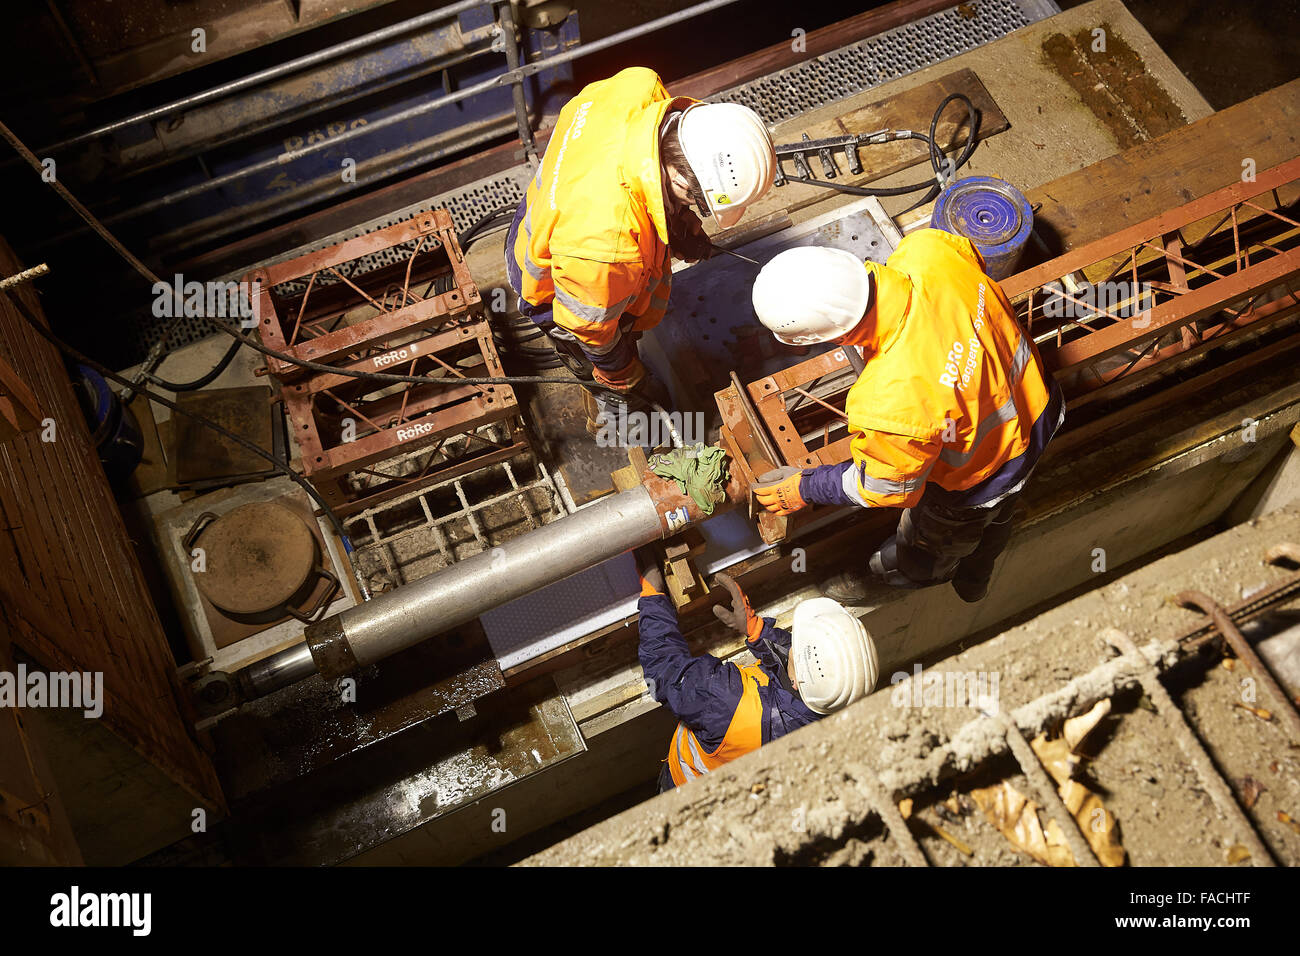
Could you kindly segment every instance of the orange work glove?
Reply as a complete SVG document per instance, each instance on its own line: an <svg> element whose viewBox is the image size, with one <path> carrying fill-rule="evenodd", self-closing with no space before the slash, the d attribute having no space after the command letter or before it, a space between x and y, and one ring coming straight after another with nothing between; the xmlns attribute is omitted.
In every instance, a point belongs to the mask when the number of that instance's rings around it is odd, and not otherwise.
<svg viewBox="0 0 1300 956"><path fill-rule="evenodd" d="M646 376L647 372L639 357L634 356L630 363L622 369L608 373L598 368L593 368L593 377L597 383L622 392L630 392L642 383Z"/></svg>
<svg viewBox="0 0 1300 956"><path fill-rule="evenodd" d="M800 494L800 485L802 477L802 470L787 466L761 476L754 485L753 490L759 503L768 511L781 515L788 515L805 507L807 503Z"/></svg>
<svg viewBox="0 0 1300 956"><path fill-rule="evenodd" d="M754 613L747 598L737 584L729 575L719 572L716 577L717 582L722 584L730 592L731 600L730 606L724 604L714 605L713 614L721 621L745 636L748 642L752 643L758 639L763 629L763 620Z"/></svg>
<svg viewBox="0 0 1300 956"><path fill-rule="evenodd" d="M663 575L654 552L648 548L636 548L634 554L640 578L642 597L665 593L666 589Z"/></svg>

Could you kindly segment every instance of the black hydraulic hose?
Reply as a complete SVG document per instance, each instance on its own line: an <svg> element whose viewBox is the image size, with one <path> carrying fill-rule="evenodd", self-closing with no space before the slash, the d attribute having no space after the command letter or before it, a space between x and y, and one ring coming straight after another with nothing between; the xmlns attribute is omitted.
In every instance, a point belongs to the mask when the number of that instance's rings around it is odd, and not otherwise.
<svg viewBox="0 0 1300 956"><path fill-rule="evenodd" d="M968 161L977 143L977 128L978 116L971 101L962 93L951 93L941 102L932 116L929 135L910 131L908 136L896 138L921 140L927 144L931 165L936 177L911 185L895 187L864 187L805 177L785 176L787 181L837 190L850 195L884 197L907 195L922 189L928 189L926 196L911 208L915 208L933 199L940 189L937 178L942 172L943 154L935 141L937 134L937 124L948 104L954 100L960 100L966 107L971 129L969 136L952 168L953 174Z"/></svg>
<svg viewBox="0 0 1300 956"><path fill-rule="evenodd" d="M936 175L936 181L923 197L903 212L910 211L924 205L936 198L941 190L938 180L941 174L942 152L937 146L937 124L946 106L955 99L959 99L966 108L970 131L965 144L952 168L952 176L968 161L977 144L977 132L978 116L970 99L961 93L951 93L941 102L932 116L928 140L931 150L931 163Z"/></svg>
<svg viewBox="0 0 1300 956"><path fill-rule="evenodd" d="M244 343L236 340L231 342L227 351L215 366L208 372L196 379L186 382L177 383L168 381L153 373L149 372L144 373L145 379L154 385L178 393L198 390L207 386L223 373Z"/></svg>
<svg viewBox="0 0 1300 956"><path fill-rule="evenodd" d="M507 215L513 218L518 206L502 206L486 214L458 235L457 240L463 250L469 242L473 240L479 232L485 229L496 220Z"/></svg>

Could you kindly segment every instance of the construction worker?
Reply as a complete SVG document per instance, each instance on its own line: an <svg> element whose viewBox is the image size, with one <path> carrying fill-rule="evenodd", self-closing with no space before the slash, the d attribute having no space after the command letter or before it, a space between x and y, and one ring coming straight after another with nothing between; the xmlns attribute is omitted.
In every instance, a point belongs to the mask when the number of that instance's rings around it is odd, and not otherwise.
<svg viewBox="0 0 1300 956"><path fill-rule="evenodd" d="M705 104L686 97L671 97L653 70L630 67L607 79L586 86L562 108L543 160L520 205L506 240L508 282L520 297L520 310L547 332L562 360L576 374L627 395L665 395L653 382L639 358L636 342L643 331L658 324L668 306L672 256L691 262L711 256L713 248L693 208L728 229L771 187L777 159L766 127L754 111L736 104Z"/></svg>
<svg viewBox="0 0 1300 956"><path fill-rule="evenodd" d="M978 602L986 594L995 560L1008 542L1017 498L1064 416L1064 402L1032 342L1019 325L1005 293L987 274L981 254L968 239L936 229L922 229L905 237L883 267L838 249L805 247L782 251L761 270L751 296L759 320L785 344L804 345L828 342L861 347L865 367L846 397L846 414L852 438L851 462L808 469L781 468L772 482L756 488L758 500L769 510L786 515L810 503L904 508L897 529L860 567L847 569L822 584L823 593L849 604L865 602L872 577L894 587L923 587L949 581L963 601Z"/></svg>
<svg viewBox="0 0 1300 956"><path fill-rule="evenodd" d="M674 606L665 593L662 573L651 555L643 549L636 551L642 586L639 604L639 657L646 680L656 700L666 705L679 719L659 781L660 792L689 781L790 732L863 698L874 688L878 671L876 646L860 621L835 601L821 597L803 601L795 608L791 632L776 628L774 619L756 617L743 592L728 575L720 573L716 579L730 591L731 603L713 607L716 616L744 636L757 663L747 665L725 662L709 654L693 655L679 629Z"/></svg>

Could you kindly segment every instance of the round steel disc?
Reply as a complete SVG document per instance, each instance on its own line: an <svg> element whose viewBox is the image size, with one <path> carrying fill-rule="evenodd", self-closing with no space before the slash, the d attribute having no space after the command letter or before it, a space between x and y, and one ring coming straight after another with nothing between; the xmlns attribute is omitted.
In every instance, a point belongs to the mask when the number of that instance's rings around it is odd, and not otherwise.
<svg viewBox="0 0 1300 956"><path fill-rule="evenodd" d="M949 231L962 235L981 246L994 246L1014 241L1022 230L1025 219L1018 193L1013 194L1013 187L999 182L982 181L973 178L957 182L944 193L940 209Z"/></svg>
<svg viewBox="0 0 1300 956"><path fill-rule="evenodd" d="M216 520L201 532L195 546L203 550L207 570L192 573L200 592L217 608L237 614L252 615L267 612L285 605L305 586L316 565L317 547L315 537L303 519L282 505L266 502L242 505Z"/></svg>

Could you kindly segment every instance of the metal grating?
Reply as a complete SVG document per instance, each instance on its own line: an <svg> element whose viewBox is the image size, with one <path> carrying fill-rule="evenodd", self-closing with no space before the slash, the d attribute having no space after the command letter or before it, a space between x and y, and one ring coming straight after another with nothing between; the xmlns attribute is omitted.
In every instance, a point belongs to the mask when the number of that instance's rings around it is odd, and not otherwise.
<svg viewBox="0 0 1300 956"><path fill-rule="evenodd" d="M444 568L463 559L492 548L517 535L564 517L567 512L561 493L545 464L530 457L488 465L472 474L429 486L343 519L354 545L354 572L370 593L381 593Z"/></svg>
<svg viewBox="0 0 1300 956"><path fill-rule="evenodd" d="M754 109L768 124L775 124L912 73L991 42L1059 10L1054 3L1027 0L980 0L962 8L974 8L974 15L965 15L956 7L885 32L723 92L709 100L741 104Z"/></svg>
<svg viewBox="0 0 1300 956"><path fill-rule="evenodd" d="M296 249L290 254L270 260L266 264L297 256L410 219L419 214L435 208L446 208L450 213L458 236L481 218L506 207L517 207L522 200L533 171L527 165L521 165L454 190L408 206L311 244ZM416 240L405 245L391 247L354 261L355 269L349 278L410 258ZM297 294L304 290L288 283L276 292Z"/></svg>

